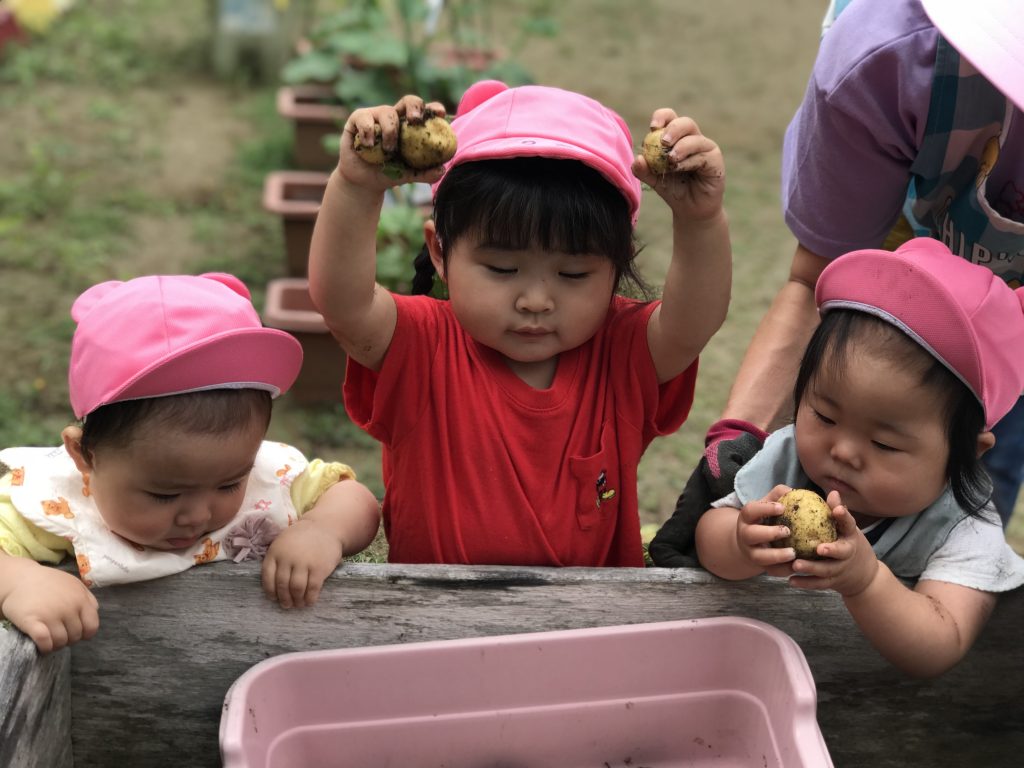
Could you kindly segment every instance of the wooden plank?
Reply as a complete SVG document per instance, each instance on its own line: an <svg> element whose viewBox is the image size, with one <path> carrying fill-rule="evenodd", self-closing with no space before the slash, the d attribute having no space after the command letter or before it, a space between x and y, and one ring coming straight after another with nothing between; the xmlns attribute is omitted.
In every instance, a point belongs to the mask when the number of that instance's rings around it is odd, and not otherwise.
<svg viewBox="0 0 1024 768"><path fill-rule="evenodd" d="M71 740L71 689L70 654L67 650L46 656L40 656L31 640L7 622L0 622L0 766L7 768L35 768L39 766L58 768L72 768Z"/></svg>
<svg viewBox="0 0 1024 768"><path fill-rule="evenodd" d="M223 697L230 684L250 666L270 656L290 651L386 644L728 615L747 616L771 623L790 634L802 647L816 679L821 727L836 766L1018 766L1024 750L1024 657L1020 650L1024 620L1024 591L1005 595L987 629L965 662L936 681L909 681L885 663L862 638L836 594L800 592L767 577L739 584L724 583L699 570L631 569L616 570L479 567L348 565L336 572L315 608L284 612L261 596L256 566L216 564L162 580L101 590L102 628L97 638L72 648L72 675L74 682L72 729L76 766L162 766L170 763L209 767L219 764L218 727Z"/></svg>

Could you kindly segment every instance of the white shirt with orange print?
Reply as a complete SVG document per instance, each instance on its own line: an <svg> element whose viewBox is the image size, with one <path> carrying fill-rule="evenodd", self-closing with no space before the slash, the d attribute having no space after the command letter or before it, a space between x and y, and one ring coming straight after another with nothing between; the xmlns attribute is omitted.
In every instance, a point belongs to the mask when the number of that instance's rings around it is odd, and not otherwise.
<svg viewBox="0 0 1024 768"><path fill-rule="evenodd" d="M43 562L60 562L65 552L75 555L81 580L90 588L147 580L177 573L202 563L248 557L245 539L256 531L263 540L297 520L299 516L313 506L325 489L343 479L356 479L350 467L340 463L308 462L299 450L286 444L264 441L260 447L239 512L229 524L209 534L187 549L166 552L133 544L111 532L84 487L80 473L64 448L11 448L0 451L0 460L10 468L0 488L0 548L11 555L28 557Z"/></svg>

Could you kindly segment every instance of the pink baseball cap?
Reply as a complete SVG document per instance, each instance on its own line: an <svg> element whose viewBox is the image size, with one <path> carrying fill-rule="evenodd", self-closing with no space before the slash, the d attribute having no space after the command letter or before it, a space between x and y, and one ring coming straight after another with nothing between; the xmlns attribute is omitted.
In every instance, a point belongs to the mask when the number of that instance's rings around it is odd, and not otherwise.
<svg viewBox="0 0 1024 768"><path fill-rule="evenodd" d="M833 260L822 272L816 284L815 298L821 313L842 307L866 312L887 321L911 337L963 381L984 407L987 430L1011 410L1024 388L1024 288L1012 289L989 269L956 256L938 240L921 236L905 243L894 251L869 249L850 252Z"/></svg>
<svg viewBox="0 0 1024 768"><path fill-rule="evenodd" d="M637 220L641 198L641 184L631 171L634 155L630 131L621 117L595 100L577 93L552 87L531 85L511 88L499 81L486 80L475 83L467 90L460 101L452 126L457 138L457 150L446 169L465 162L530 156L577 160L596 170L611 182L626 198L633 223Z"/></svg>
<svg viewBox="0 0 1024 768"><path fill-rule="evenodd" d="M983 75L1020 108L1024 110L1024 8L1019 0L922 0L922 4L931 21L947 41Z"/></svg>
<svg viewBox="0 0 1024 768"><path fill-rule="evenodd" d="M283 331L263 327L246 286L232 274L210 273L199 276L178 275L141 277L124 282L110 281L91 286L75 300L70 313L78 325L72 340L69 379L70 400L75 416L80 419L101 406L121 401L224 388L252 388L270 391L274 397L286 391L297 377L303 360L300 342Z"/></svg>

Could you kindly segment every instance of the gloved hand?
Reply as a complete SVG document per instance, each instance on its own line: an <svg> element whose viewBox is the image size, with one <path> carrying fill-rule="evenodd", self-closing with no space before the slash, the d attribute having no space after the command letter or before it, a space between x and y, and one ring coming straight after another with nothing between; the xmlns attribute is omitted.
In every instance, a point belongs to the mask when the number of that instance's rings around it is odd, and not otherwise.
<svg viewBox="0 0 1024 768"><path fill-rule="evenodd" d="M712 490L716 495L713 501L732 492L736 474L741 467L760 450L769 434L752 423L736 419L724 419L717 422L710 427L706 436L704 456L708 465L708 479Z"/></svg>
<svg viewBox="0 0 1024 768"><path fill-rule="evenodd" d="M693 567L698 565L695 546L695 532L698 521L714 501L732 492L736 472L759 451L767 437L767 433L751 423L734 419L723 419L710 426L706 436L704 454L687 481L670 518L663 525L649 545L648 552L655 565L661 567Z"/></svg>

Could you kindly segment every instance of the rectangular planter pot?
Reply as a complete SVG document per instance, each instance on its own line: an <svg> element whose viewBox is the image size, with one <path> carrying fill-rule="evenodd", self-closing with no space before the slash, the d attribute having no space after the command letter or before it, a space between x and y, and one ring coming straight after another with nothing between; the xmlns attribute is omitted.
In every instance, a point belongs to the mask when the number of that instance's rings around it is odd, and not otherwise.
<svg viewBox="0 0 1024 768"><path fill-rule="evenodd" d="M279 278L268 282L263 319L267 326L291 333L302 345L304 358L299 376L288 395L300 404L342 403L342 386L346 363L346 355L327 328L322 317L315 309L309 294L308 280L301 278Z"/></svg>
<svg viewBox="0 0 1024 768"><path fill-rule="evenodd" d="M284 237L288 276L303 277L307 274L309 247L313 229L329 177L327 173L307 171L279 171L268 174L264 181L263 196L263 208L281 217Z"/></svg>
<svg viewBox="0 0 1024 768"><path fill-rule="evenodd" d="M293 122L294 130L293 159L298 169L309 170L331 170L339 161L336 154L328 152L323 145L323 140L327 135L339 133L350 111L338 102L332 87L328 85L307 84L281 87L278 91L276 103L278 114Z"/></svg>

